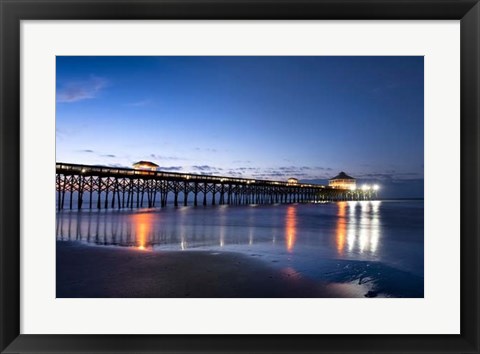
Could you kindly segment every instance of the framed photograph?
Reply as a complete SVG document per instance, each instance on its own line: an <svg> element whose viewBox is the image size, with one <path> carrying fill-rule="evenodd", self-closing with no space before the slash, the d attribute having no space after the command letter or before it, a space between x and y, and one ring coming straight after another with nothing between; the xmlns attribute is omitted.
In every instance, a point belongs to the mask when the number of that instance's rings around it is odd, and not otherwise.
<svg viewBox="0 0 480 354"><path fill-rule="evenodd" d="M480 5L474 0L392 1L204 1L1 1L1 116L0 353L60 352L65 353L287 352L350 353L429 352L479 353L478 294L478 255Z"/></svg>

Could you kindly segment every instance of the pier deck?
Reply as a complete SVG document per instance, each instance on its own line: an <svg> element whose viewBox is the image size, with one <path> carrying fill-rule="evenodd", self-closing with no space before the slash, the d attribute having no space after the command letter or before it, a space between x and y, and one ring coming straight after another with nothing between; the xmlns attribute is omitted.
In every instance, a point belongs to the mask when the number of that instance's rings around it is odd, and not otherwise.
<svg viewBox="0 0 480 354"><path fill-rule="evenodd" d="M189 205L226 204L230 205L319 202L334 200L360 200L371 199L373 195L371 191L339 189L317 184L295 183L280 181L181 173L98 166L72 164L58 162L56 166L56 178L57 206L58 210L69 209L95 208L100 209L117 208L166 207L168 198L173 197L173 205L178 206L180 202L185 206ZM68 205L65 207L66 195Z"/></svg>

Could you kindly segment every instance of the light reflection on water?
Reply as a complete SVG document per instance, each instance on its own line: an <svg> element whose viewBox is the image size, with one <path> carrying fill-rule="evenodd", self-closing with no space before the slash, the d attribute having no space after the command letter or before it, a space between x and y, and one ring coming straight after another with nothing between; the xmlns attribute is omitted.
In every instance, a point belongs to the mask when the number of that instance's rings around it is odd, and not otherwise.
<svg viewBox="0 0 480 354"><path fill-rule="evenodd" d="M58 240L79 240L100 245L112 245L134 247L141 250L156 249L182 250L206 247L221 247L245 245L254 247L259 245L280 248L276 238L281 234L285 235L284 251L294 254L303 252L305 246L323 248L323 252L332 252L338 257L360 255L372 257L381 253L382 239L385 233L390 235L388 242L404 231L412 232L411 226L417 226L423 237L423 202L421 214L415 216L420 220L404 220L405 230L398 224L405 211L395 203L375 201L345 201L341 202L317 205L287 205L244 207L232 207L224 206L205 208L184 207L176 209L124 211L79 211L57 213L57 228L56 235ZM385 228L381 219L386 217L391 227Z"/></svg>
<svg viewBox="0 0 480 354"><path fill-rule="evenodd" d="M338 215L336 231L337 246L337 250L340 255L342 255L344 250L345 241L346 233L346 227L348 220L346 220L346 212L347 202L343 201L338 203L337 202L338 208L338 212L337 217Z"/></svg>
<svg viewBox="0 0 480 354"><path fill-rule="evenodd" d="M140 250L146 250L151 248L151 244L149 241L151 237L150 232L151 230L151 226L154 222L154 215L151 213L141 213L132 215L132 224L136 227L135 240L136 248Z"/></svg>
<svg viewBox="0 0 480 354"><path fill-rule="evenodd" d="M191 248L248 244L249 245L264 244L266 240L275 245L278 233L285 234L285 250L293 254L297 239L302 244L328 246L330 229L335 236L336 250L339 257L345 253L368 252L375 254L378 246L381 229L379 217L379 207L381 202L340 202L329 205L296 205L256 208L230 208L225 206L214 208L195 209L190 207L168 210L149 210L126 212L111 211L107 212L65 212L57 213L57 240L78 240L101 245L111 245L133 247L143 250L166 247L184 250ZM336 209L335 215L328 215L332 208ZM329 225L333 219L335 224Z"/></svg>
<svg viewBox="0 0 480 354"><path fill-rule="evenodd" d="M382 202L378 201L364 202L350 201L348 202L342 202L338 203L339 209L337 227L337 246L339 254L343 254L345 247L345 236L346 234L348 252L352 253L356 247L359 253L368 252L372 254L376 253L379 241L381 230L379 209ZM346 209L350 210L346 217Z"/></svg>
<svg viewBox="0 0 480 354"><path fill-rule="evenodd" d="M57 213L56 240L76 240L94 245L128 247L133 251L176 250L181 251L200 250L237 252L263 260L289 274L330 281L335 284L350 283L364 286L368 283L371 289L381 289L396 296L423 296L422 280L423 276L423 201L345 201L336 203L318 204L302 204L259 206L242 206L192 207L123 211L65 211ZM401 287L395 279L407 276Z"/></svg>
<svg viewBox="0 0 480 354"><path fill-rule="evenodd" d="M297 228L297 221L296 206L291 205L287 207L286 218L285 216L286 226L285 225L286 233L286 248L288 252L292 252L294 247L295 243Z"/></svg>
<svg viewBox="0 0 480 354"><path fill-rule="evenodd" d="M401 250L401 243L413 241L423 247L423 203L403 203L372 201L345 201L335 203L232 207L224 206L200 208L191 207L126 211L67 211L57 213L57 227L56 236L58 240L77 240L99 245L112 245L130 247L140 250L168 250L213 249L219 248L223 250L244 252L259 251L270 254L283 254L317 256L345 259L376 260L388 257L389 253ZM285 239L283 243L277 242L280 235Z"/></svg>

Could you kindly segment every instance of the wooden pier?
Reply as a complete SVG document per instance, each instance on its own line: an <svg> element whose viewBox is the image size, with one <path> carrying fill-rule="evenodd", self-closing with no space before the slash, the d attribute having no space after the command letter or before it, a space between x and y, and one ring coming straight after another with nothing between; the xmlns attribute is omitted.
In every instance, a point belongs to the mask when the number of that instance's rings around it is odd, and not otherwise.
<svg viewBox="0 0 480 354"><path fill-rule="evenodd" d="M235 205L288 203L313 203L338 200L369 200L374 196L374 192L362 190L345 190L316 184L292 183L282 181L258 180L242 178L168 172L63 163L56 163L56 178L57 206L58 210L69 209L109 209L165 207L172 196L174 206L187 205Z"/></svg>

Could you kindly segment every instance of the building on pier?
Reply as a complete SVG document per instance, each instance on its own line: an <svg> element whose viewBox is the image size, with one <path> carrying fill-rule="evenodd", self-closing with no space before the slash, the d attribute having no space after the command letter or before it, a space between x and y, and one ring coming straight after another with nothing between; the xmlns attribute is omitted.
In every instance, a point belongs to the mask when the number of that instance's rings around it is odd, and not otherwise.
<svg viewBox="0 0 480 354"><path fill-rule="evenodd" d="M331 187L337 189L342 189L355 190L356 188L356 179L352 177L347 175L346 173L342 171L336 176L330 179L329 180L329 187Z"/></svg>
<svg viewBox="0 0 480 354"><path fill-rule="evenodd" d="M298 179L294 178L290 178L287 180L288 184L293 185L298 184Z"/></svg>
<svg viewBox="0 0 480 354"><path fill-rule="evenodd" d="M157 171L159 165L149 161L139 161L133 164L133 168L137 170L142 170Z"/></svg>

